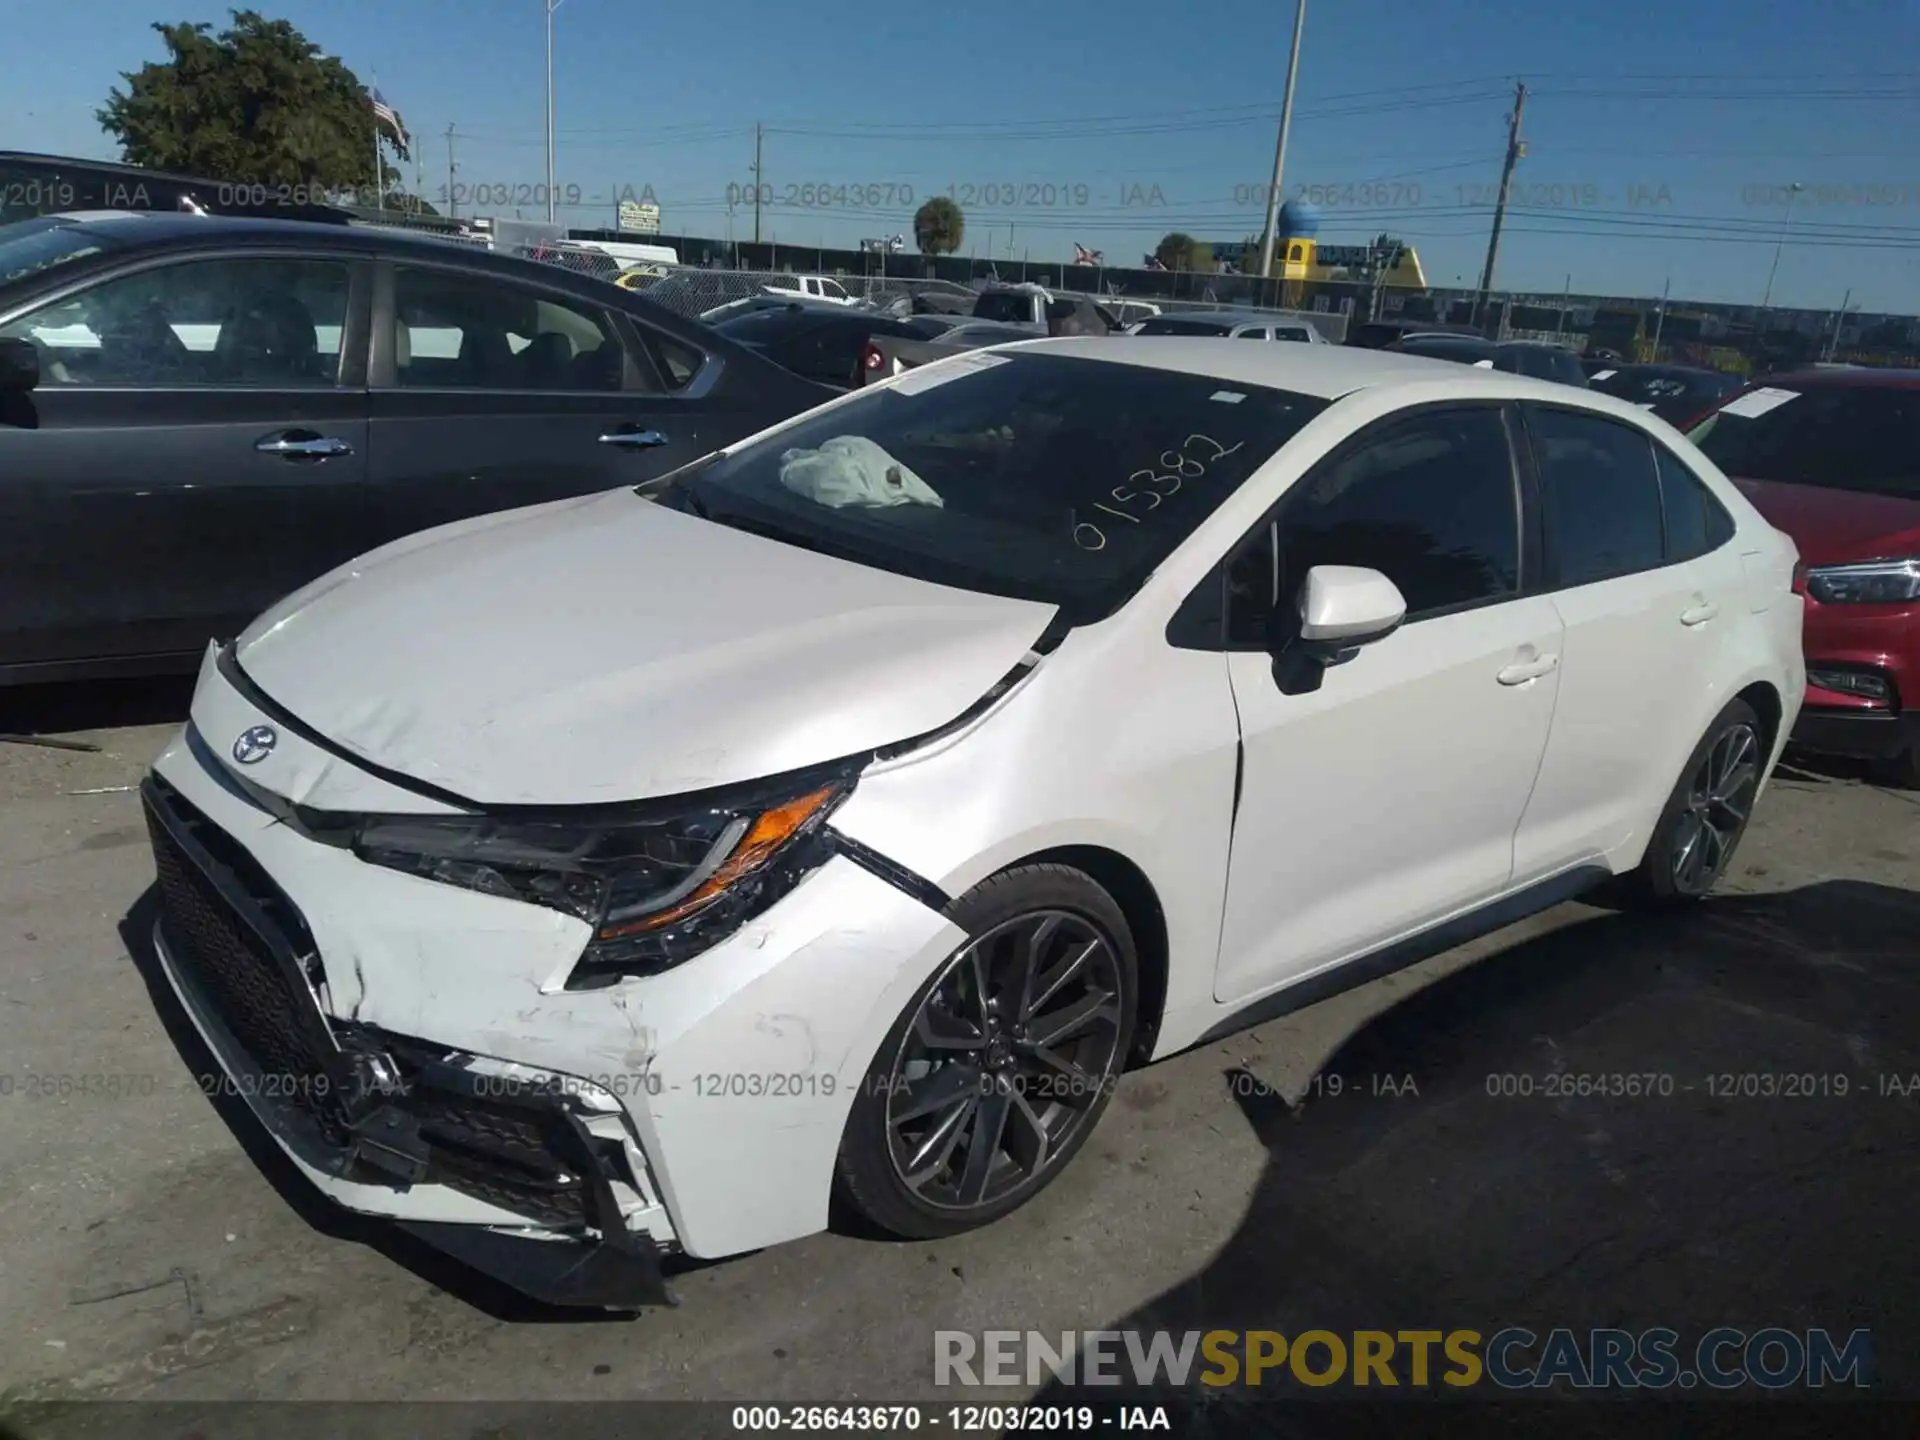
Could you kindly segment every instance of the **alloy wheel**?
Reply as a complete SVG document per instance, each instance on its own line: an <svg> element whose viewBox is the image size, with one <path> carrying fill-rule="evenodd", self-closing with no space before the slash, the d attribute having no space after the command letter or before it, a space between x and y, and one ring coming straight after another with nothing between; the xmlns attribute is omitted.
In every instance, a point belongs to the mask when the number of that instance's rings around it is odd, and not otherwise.
<svg viewBox="0 0 1920 1440"><path fill-rule="evenodd" d="M1674 835L1671 864L1674 887L1683 895L1704 895L1720 877L1748 821L1759 780L1759 740L1753 726L1739 723L1728 728L1707 751L1692 778Z"/></svg>
<svg viewBox="0 0 1920 1440"><path fill-rule="evenodd" d="M1118 1075L1123 1019L1121 968L1112 939L1086 916L1061 909L1017 915L972 939L956 954L920 1003L895 1056L887 1082L886 1137L893 1169L904 1186L925 1205L948 1211L976 1210L1036 1184L1058 1158L1068 1153Z"/></svg>

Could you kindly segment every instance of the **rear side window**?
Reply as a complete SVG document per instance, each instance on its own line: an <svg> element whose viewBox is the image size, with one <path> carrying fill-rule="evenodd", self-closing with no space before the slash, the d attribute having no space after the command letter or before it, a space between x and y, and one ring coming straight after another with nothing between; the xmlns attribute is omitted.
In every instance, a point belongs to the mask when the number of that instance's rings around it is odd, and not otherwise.
<svg viewBox="0 0 1920 1440"><path fill-rule="evenodd" d="M1664 563L1665 548L1660 481L1650 438L1635 428L1601 417L1527 406L1527 424L1539 470L1551 583L1558 588L1571 588L1658 567Z"/></svg>
<svg viewBox="0 0 1920 1440"><path fill-rule="evenodd" d="M1734 522L1721 504L1676 455L1656 442L1654 446L1665 519L1667 562L1675 563L1707 554L1733 538Z"/></svg>

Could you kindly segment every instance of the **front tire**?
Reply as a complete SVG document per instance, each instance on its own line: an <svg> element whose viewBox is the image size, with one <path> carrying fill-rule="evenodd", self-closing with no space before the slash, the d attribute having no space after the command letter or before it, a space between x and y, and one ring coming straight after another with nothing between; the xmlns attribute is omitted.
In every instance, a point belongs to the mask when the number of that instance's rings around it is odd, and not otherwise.
<svg viewBox="0 0 1920 1440"><path fill-rule="evenodd" d="M1091 1133L1110 1097L1129 1052L1136 1018L1138 956L1124 914L1109 893L1080 871L1057 864L1034 864L994 875L954 903L948 913L968 938L909 1002L872 1061L844 1131L835 1178L844 1197L878 1227L905 1238L934 1238L977 1228L1010 1212L1050 1185Z"/></svg>
<svg viewBox="0 0 1920 1440"><path fill-rule="evenodd" d="M1627 896L1644 904L1665 907L1683 906L1704 897L1724 875L1747 825L1766 760L1764 736L1756 713L1745 701L1734 700L1718 715L1694 750L1657 823L1639 868L1627 878Z"/></svg>

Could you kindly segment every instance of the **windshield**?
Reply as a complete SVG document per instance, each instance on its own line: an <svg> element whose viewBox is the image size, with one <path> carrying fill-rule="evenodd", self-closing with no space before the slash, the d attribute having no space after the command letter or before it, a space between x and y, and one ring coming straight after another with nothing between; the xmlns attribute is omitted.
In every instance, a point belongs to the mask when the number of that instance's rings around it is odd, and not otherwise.
<svg viewBox="0 0 1920 1440"><path fill-rule="evenodd" d="M106 248L98 236L55 219L34 219L0 227L0 286L62 263L100 252Z"/></svg>
<svg viewBox="0 0 1920 1440"><path fill-rule="evenodd" d="M1677 370L1637 369L1629 368L1593 377L1591 387L1603 393L1654 409L1664 417L1673 408L1700 407L1713 398L1739 387L1740 382L1732 377Z"/></svg>
<svg viewBox="0 0 1920 1440"><path fill-rule="evenodd" d="M1690 431L1690 437L1725 474L1737 477L1920 499L1920 389L1887 386L1827 385L1801 389L1761 386L1729 401Z"/></svg>
<svg viewBox="0 0 1920 1440"><path fill-rule="evenodd" d="M684 475L662 499L715 520L933 582L1061 605L1075 623L1088 623L1116 610L1195 527L1329 402L1318 398L1140 366L1053 355L977 353L926 367Z"/></svg>
<svg viewBox="0 0 1920 1440"><path fill-rule="evenodd" d="M1403 353L1470 364L1493 359L1498 352L1487 342L1466 338L1431 337L1404 341L1398 347Z"/></svg>
<svg viewBox="0 0 1920 1440"><path fill-rule="evenodd" d="M1142 335L1225 335L1232 328L1231 323L1215 320L1189 319L1164 315L1143 321L1138 333Z"/></svg>
<svg viewBox="0 0 1920 1440"><path fill-rule="evenodd" d="M975 318L1000 322L1030 322L1034 316L1034 297L1026 292L983 292L975 303L973 314Z"/></svg>

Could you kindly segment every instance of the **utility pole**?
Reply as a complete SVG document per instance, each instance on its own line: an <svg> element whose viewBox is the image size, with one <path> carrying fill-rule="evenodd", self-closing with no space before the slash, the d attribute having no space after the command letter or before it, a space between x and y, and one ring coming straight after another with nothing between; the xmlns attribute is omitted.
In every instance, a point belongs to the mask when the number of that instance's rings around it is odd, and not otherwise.
<svg viewBox="0 0 1920 1440"><path fill-rule="evenodd" d="M556 217L555 87L554 54L554 13L564 0L545 0L547 31L546 177L547 207L547 220L551 225Z"/></svg>
<svg viewBox="0 0 1920 1440"><path fill-rule="evenodd" d="M1803 183L1795 182L1789 186L1787 206L1773 258L1766 289L1761 306L1763 310L1769 308L1771 292L1792 216L1795 200L1804 187Z"/></svg>
<svg viewBox="0 0 1920 1440"><path fill-rule="evenodd" d="M1556 338L1564 336L1567 315L1570 299L1571 277L1570 272L1566 277L1563 287L1563 298L1556 329Z"/></svg>
<svg viewBox="0 0 1920 1440"><path fill-rule="evenodd" d="M1268 198L1265 231L1262 244L1260 276L1264 279L1271 278L1277 238L1276 234L1283 184L1284 165L1303 33L1305 0L1296 0L1296 14L1292 37L1289 62L1283 97L1283 107L1277 139L1272 181Z"/></svg>
<svg viewBox="0 0 1920 1440"><path fill-rule="evenodd" d="M1527 91L1523 82L1516 85L1515 105L1509 119L1509 136L1487 253L1474 309L1476 324L1489 298L1512 177L1517 161L1525 155L1525 147L1520 137L1523 110Z"/></svg>
<svg viewBox="0 0 1920 1440"><path fill-rule="evenodd" d="M754 186L754 242L757 246L761 240L762 151L763 137L763 126L757 122L755 128L755 158L753 166Z"/></svg>
<svg viewBox="0 0 1920 1440"><path fill-rule="evenodd" d="M457 192L455 178L456 171L455 156L455 131L453 122L449 122L446 132L447 152L447 196L450 218L457 218Z"/></svg>
<svg viewBox="0 0 1920 1440"><path fill-rule="evenodd" d="M1663 285L1663 292L1656 320L1656 327L1652 341L1651 353L1648 358L1650 363L1657 363L1659 344L1664 325L1664 316L1670 292L1670 276Z"/></svg>
<svg viewBox="0 0 1920 1440"><path fill-rule="evenodd" d="M1851 292L1850 287L1845 293L1840 311L1836 316L1834 328L1823 358L1828 362L1832 361L1836 352L1843 322L1850 303Z"/></svg>

